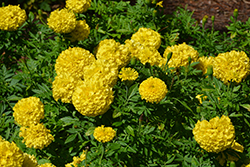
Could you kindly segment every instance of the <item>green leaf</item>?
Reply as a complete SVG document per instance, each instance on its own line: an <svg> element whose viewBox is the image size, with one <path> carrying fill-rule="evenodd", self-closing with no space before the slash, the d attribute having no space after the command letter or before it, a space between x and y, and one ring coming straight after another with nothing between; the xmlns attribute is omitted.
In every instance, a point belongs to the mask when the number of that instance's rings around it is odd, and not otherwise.
<svg viewBox="0 0 250 167"><path fill-rule="evenodd" d="M90 127L85 133L86 136L89 136L93 134L96 127Z"/></svg>
<svg viewBox="0 0 250 167"><path fill-rule="evenodd" d="M237 85L239 86L233 88L233 92L236 92L240 89L241 85Z"/></svg>
<svg viewBox="0 0 250 167"><path fill-rule="evenodd" d="M135 134L134 136L134 130L129 124L126 129L126 130L128 133L129 134L133 136L134 138Z"/></svg>
<svg viewBox="0 0 250 167"><path fill-rule="evenodd" d="M239 105L246 109L250 112L250 105L248 104L241 104Z"/></svg>
<svg viewBox="0 0 250 167"><path fill-rule="evenodd" d="M112 150L116 150L120 149L121 145L117 143L110 143L109 148Z"/></svg>
<svg viewBox="0 0 250 167"><path fill-rule="evenodd" d="M6 98L10 101L17 101L23 98L24 97L19 97L15 95L12 95Z"/></svg>
<svg viewBox="0 0 250 167"><path fill-rule="evenodd" d="M64 143L65 144L71 142L76 138L77 134L71 134L73 135L68 136Z"/></svg>

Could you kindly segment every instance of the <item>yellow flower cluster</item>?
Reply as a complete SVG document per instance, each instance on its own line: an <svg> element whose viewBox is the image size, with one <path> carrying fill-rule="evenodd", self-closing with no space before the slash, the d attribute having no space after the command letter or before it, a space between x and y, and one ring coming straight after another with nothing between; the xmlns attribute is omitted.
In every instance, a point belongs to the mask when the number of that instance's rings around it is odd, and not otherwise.
<svg viewBox="0 0 250 167"><path fill-rule="evenodd" d="M66 164L65 167L73 167L71 166L75 167L79 167L78 166L82 161L86 159L86 154L84 149L83 152L80 157L74 156L73 158L73 162Z"/></svg>
<svg viewBox="0 0 250 167"><path fill-rule="evenodd" d="M110 127L104 127L104 125L102 125L100 126L95 128L94 133L93 135L96 140L103 143L111 141L115 136L116 135L116 131Z"/></svg>
<svg viewBox="0 0 250 167"><path fill-rule="evenodd" d="M24 159L22 167L37 167L38 165L38 163L34 155L30 155L26 153L23 154L24 158Z"/></svg>
<svg viewBox="0 0 250 167"><path fill-rule="evenodd" d="M80 81L81 83L81 80L76 78L71 75L67 73L63 73L61 74L56 76L54 82L53 80L52 87L53 97L57 102L60 98L63 103L71 103L72 99L72 95L75 89L75 88Z"/></svg>
<svg viewBox="0 0 250 167"><path fill-rule="evenodd" d="M50 130L46 128L43 124L39 124L35 125L31 125L28 127L21 127L20 129L19 136L24 138L22 142L29 148L42 149L45 147L47 147L54 139L54 137L50 134Z"/></svg>
<svg viewBox="0 0 250 167"><path fill-rule="evenodd" d="M55 68L57 75L59 75L67 73L73 77L81 79L83 79L83 70L85 66L92 64L95 60L95 59L94 55L87 50L84 49L79 47L74 47L72 48L70 47L64 51L61 52L56 61Z"/></svg>
<svg viewBox="0 0 250 167"><path fill-rule="evenodd" d="M137 79L139 74L138 73L136 70L129 67L130 68L125 68L123 67L119 73L119 75L118 75L121 80L123 81L127 80L132 81Z"/></svg>
<svg viewBox="0 0 250 167"><path fill-rule="evenodd" d="M213 65L213 75L217 78L224 82L226 84L230 82L230 81L234 82L239 83L247 77L250 73L250 62L248 57L245 52L242 51L240 52L232 50L231 52L221 53L216 57L215 57Z"/></svg>
<svg viewBox="0 0 250 167"><path fill-rule="evenodd" d="M99 43L96 49L96 58L101 60L105 60L109 62L111 64L116 64L117 68L119 69L126 66L129 62L131 58L129 53L130 53L128 48L124 45L117 42L113 39L105 39Z"/></svg>
<svg viewBox="0 0 250 167"><path fill-rule="evenodd" d="M42 120L44 117L44 106L40 99L36 97L27 97L29 98L24 98L18 101L13 108L14 112L13 115L16 122L22 126L28 126L39 123L41 118Z"/></svg>
<svg viewBox="0 0 250 167"><path fill-rule="evenodd" d="M148 102L153 103L159 103L166 95L168 91L165 82L158 78L153 78L151 75L151 77L146 80L145 80L140 84L139 88L139 92L141 96L141 99L144 99Z"/></svg>
<svg viewBox="0 0 250 167"><path fill-rule="evenodd" d="M175 46L169 46L165 49L163 57L165 58L162 61L160 66L164 67L167 62L167 57L170 52L172 52L172 56L170 60L168 61L168 65L169 67L173 67L177 68L181 66L187 66L189 62L188 61L189 57L191 58L191 62L193 62L197 61L199 53L192 47L188 45L184 42L183 44L173 45Z"/></svg>
<svg viewBox="0 0 250 167"><path fill-rule="evenodd" d="M38 165L38 167L57 167L51 163L46 163L44 164Z"/></svg>
<svg viewBox="0 0 250 167"><path fill-rule="evenodd" d="M11 31L15 31L21 26L24 24L27 18L26 12L18 6L14 5L9 5L5 7L0 7L0 30Z"/></svg>
<svg viewBox="0 0 250 167"><path fill-rule="evenodd" d="M23 154L23 153L17 146L14 142L11 143L7 141L3 140L1 141L0 142L0 166L3 167L22 167L24 159Z"/></svg>
<svg viewBox="0 0 250 167"><path fill-rule="evenodd" d="M69 10L65 8L60 10L58 9L52 12L51 13L48 19L47 18L48 23L47 23L50 29L51 29L57 33L69 33L73 31L75 29L76 25L76 19L75 14L71 11L69 11Z"/></svg>
<svg viewBox="0 0 250 167"><path fill-rule="evenodd" d="M81 21L77 21L75 29L72 31L71 32L69 35L70 35L70 38L69 38L71 42L79 41L87 39L90 33L90 28L88 24L87 25L86 20L79 20Z"/></svg>
<svg viewBox="0 0 250 167"><path fill-rule="evenodd" d="M197 142L200 146L200 147L209 152L211 152L218 153L227 149L227 148L231 148L241 152L243 151L243 147L234 140L235 136L235 131L234 126L233 126L229 117L223 115L221 118L217 117L211 119L209 122L205 120L201 121L198 120L193 131L194 137Z"/></svg>
<svg viewBox="0 0 250 167"><path fill-rule="evenodd" d="M83 71L84 75L84 81L89 82L96 81L100 83L101 85L106 86L112 87L116 84L118 76L118 70L116 64L112 64L105 60L99 59L95 61L90 65L85 67Z"/></svg>
<svg viewBox="0 0 250 167"><path fill-rule="evenodd" d="M147 28L141 27L143 28L139 28L139 30L135 33L132 35L131 40L135 41L133 42L138 42L146 48L148 47L152 47L156 49L160 49L159 48L161 44L161 37L159 33L149 28Z"/></svg>
<svg viewBox="0 0 250 167"><path fill-rule="evenodd" d="M205 96L202 94L198 95L196 97L199 101L201 105L202 103L206 98L207 100L207 96Z"/></svg>
<svg viewBox="0 0 250 167"><path fill-rule="evenodd" d="M113 92L111 87L104 86L99 83L99 82L92 81L94 82L84 82L78 86L73 94L72 98L72 102L75 107L82 115L89 116L96 116L104 114L109 108L111 104L113 101L114 95L113 97Z"/></svg>
<svg viewBox="0 0 250 167"><path fill-rule="evenodd" d="M207 72L207 69L209 65L213 65L214 59L214 57L210 56L211 57L202 56L204 57L199 57L197 61L200 63L194 67L197 68L195 69L202 70L204 76Z"/></svg>
<svg viewBox="0 0 250 167"><path fill-rule="evenodd" d="M91 5L91 0L66 0L66 8L68 8L68 9L73 11L75 13L82 13L87 11L87 10Z"/></svg>

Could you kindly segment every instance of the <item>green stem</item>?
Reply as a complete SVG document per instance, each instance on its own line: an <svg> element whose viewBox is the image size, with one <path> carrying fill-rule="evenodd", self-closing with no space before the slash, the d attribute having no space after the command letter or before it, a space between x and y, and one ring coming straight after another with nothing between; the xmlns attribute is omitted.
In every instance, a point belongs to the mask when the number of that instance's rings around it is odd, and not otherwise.
<svg viewBox="0 0 250 167"><path fill-rule="evenodd" d="M104 147L102 143L101 142L102 151L101 156L99 162L99 166L101 166L101 162L104 154Z"/></svg>

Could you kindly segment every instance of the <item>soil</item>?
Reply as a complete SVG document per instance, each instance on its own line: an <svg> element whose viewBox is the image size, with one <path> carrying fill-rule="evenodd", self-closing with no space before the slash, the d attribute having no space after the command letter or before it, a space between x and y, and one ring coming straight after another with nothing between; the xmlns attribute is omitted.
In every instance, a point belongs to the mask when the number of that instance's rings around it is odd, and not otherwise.
<svg viewBox="0 0 250 167"><path fill-rule="evenodd" d="M199 23L205 15L207 15L209 19L211 16L215 16L215 20L214 25L215 30L224 31L226 31L226 27L224 26L228 26L231 21L230 20L230 16L233 16L234 9L238 9L238 16L237 20L239 20L242 22L246 22L250 16L250 0L197 0L165 0L163 1L164 13L167 14L173 14L173 13L177 8L179 6L183 8L187 5L187 10L192 11L194 11L193 16ZM211 28L212 24L212 22L210 18L206 24L206 28Z"/></svg>

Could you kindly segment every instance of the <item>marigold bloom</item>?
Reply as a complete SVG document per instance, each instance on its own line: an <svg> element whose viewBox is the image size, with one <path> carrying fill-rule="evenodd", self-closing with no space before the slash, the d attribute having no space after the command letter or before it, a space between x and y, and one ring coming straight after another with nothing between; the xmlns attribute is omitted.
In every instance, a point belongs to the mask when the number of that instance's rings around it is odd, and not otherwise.
<svg viewBox="0 0 250 167"><path fill-rule="evenodd" d="M197 70L202 70L204 76L207 72L207 69L209 65L213 65L214 57L210 56L211 57L207 57L203 56L204 57L199 57L197 61L200 63L196 65L195 68L199 69Z"/></svg>
<svg viewBox="0 0 250 167"><path fill-rule="evenodd" d="M23 153L17 146L14 142L10 142L3 140L4 141L0 141L0 166L3 167L22 167L23 162L24 160Z"/></svg>
<svg viewBox="0 0 250 167"><path fill-rule="evenodd" d="M34 155L30 155L26 153L23 154L24 158L24 159L22 167L37 167L38 165L38 163L35 156Z"/></svg>
<svg viewBox="0 0 250 167"><path fill-rule="evenodd" d="M96 58L99 59L108 61L111 64L116 64L118 68L119 69L126 66L129 62L131 58L129 53L130 53L128 48L118 42L117 42L113 39L105 39L99 43L96 49Z"/></svg>
<svg viewBox="0 0 250 167"><path fill-rule="evenodd" d="M38 165L38 167L57 167L51 163L46 163L44 164Z"/></svg>
<svg viewBox="0 0 250 167"><path fill-rule="evenodd" d="M226 84L230 82L230 81L234 82L239 83L247 77L250 73L250 62L248 57L245 52L242 51L240 52L232 50L231 52L221 53L216 57L215 57L213 65L213 75L217 78L224 82Z"/></svg>
<svg viewBox="0 0 250 167"><path fill-rule="evenodd" d="M24 138L23 139L22 142L25 143L26 147L31 148L39 149L43 149L43 148L48 146L54 139L54 137L50 134L50 130L46 128L43 124L38 124L36 125L31 125L28 127L21 127L20 129L19 136Z"/></svg>
<svg viewBox="0 0 250 167"><path fill-rule="evenodd" d="M18 101L13 108L14 112L13 115L16 122L22 126L27 126L35 124L37 124L41 121L39 120L44 118L44 106L40 99L36 97L27 97L29 98L24 98Z"/></svg>
<svg viewBox="0 0 250 167"><path fill-rule="evenodd" d="M167 62L167 57L170 52L172 52L172 56L170 60L168 61L168 65L169 67L173 67L177 68L181 66L187 66L189 62L188 60L190 56L191 60L191 63L197 61L199 53L192 47L188 45L184 42L183 44L173 45L175 46L169 46L165 49L163 57L164 57L163 62L162 60L161 66L165 66L165 65Z"/></svg>
<svg viewBox="0 0 250 167"><path fill-rule="evenodd" d="M75 13L82 13L87 11L87 10L91 5L91 0L66 0L66 8L68 8L68 9L73 11Z"/></svg>
<svg viewBox="0 0 250 167"><path fill-rule="evenodd" d="M141 27L143 28L139 28L139 30L135 33L132 35L131 40L136 41L134 42L138 42L146 48L148 47L152 47L156 49L160 49L159 48L161 44L161 37L159 33L149 28L147 28Z"/></svg>
<svg viewBox="0 0 250 167"><path fill-rule="evenodd" d="M0 7L0 30L11 31L15 31L24 24L27 18L26 12L18 6L14 5L9 5L5 7Z"/></svg>
<svg viewBox="0 0 250 167"><path fill-rule="evenodd" d="M196 97L199 101L201 105L202 103L206 98L207 100L207 96L204 96L202 93L201 95L197 95Z"/></svg>
<svg viewBox="0 0 250 167"><path fill-rule="evenodd" d="M119 75L119 77L122 81L127 80L132 81L137 79L139 74L138 73L136 70L129 67L130 68L125 68L123 67L119 73L118 77Z"/></svg>
<svg viewBox="0 0 250 167"><path fill-rule="evenodd" d="M141 96L141 99L144 99L148 102L153 103L159 103L166 95L168 91L165 82L158 78L153 78L151 75L151 77L146 80L145 80L140 84L139 88L139 92Z"/></svg>
<svg viewBox="0 0 250 167"><path fill-rule="evenodd" d="M89 81L87 82L83 82L83 84L79 84L76 89L72 97L72 102L75 107L82 115L89 116L93 116L93 117L104 114L109 108L114 99L112 88L110 87L103 86L103 85L97 82L93 82Z"/></svg>
<svg viewBox="0 0 250 167"><path fill-rule="evenodd" d="M70 36L70 38L69 38L71 42L79 41L87 39L90 33L90 28L88 24L87 25L86 20L79 20L81 21L77 21L75 29L69 34Z"/></svg>
<svg viewBox="0 0 250 167"><path fill-rule="evenodd" d="M73 158L73 162L66 164L65 167L72 167L73 164L74 167L78 167L78 166L82 161L86 159L86 154L84 149L83 152L80 157L74 156Z"/></svg>
<svg viewBox="0 0 250 167"><path fill-rule="evenodd" d="M102 84L100 85L108 86L112 87L116 85L118 76L118 70L116 64L113 63L113 64L105 60L99 59L95 61L90 65L85 67L83 71L84 75L84 81L89 82L95 80Z"/></svg>
<svg viewBox="0 0 250 167"><path fill-rule="evenodd" d="M57 33L69 33L73 31L75 29L76 25L76 18L74 13L65 8L60 10L58 9L52 12L51 13L48 19L47 18L48 23L47 23L50 29L51 29Z"/></svg>
<svg viewBox="0 0 250 167"><path fill-rule="evenodd" d="M115 136L116 135L116 131L111 128L113 127L104 127L104 125L102 125L100 126L95 128L93 136L94 136L94 138L100 142L104 143L107 142L111 141Z"/></svg>
<svg viewBox="0 0 250 167"><path fill-rule="evenodd" d="M89 52L89 51L79 47L72 47L74 48L69 47L69 49L65 49L67 50L61 52L56 61L55 68L57 75L61 75L62 74L67 73L73 77L81 79L83 79L83 70L85 66L92 64L96 60L93 54Z"/></svg>
<svg viewBox="0 0 250 167"><path fill-rule="evenodd" d="M209 152L211 152L218 153L227 149L227 148L231 148L241 152L243 151L243 147L234 140L235 136L235 131L234 126L233 126L229 117L223 115L221 118L217 117L211 119L209 122L205 120L201 121L198 120L193 131L194 137L197 142L200 146L200 147ZM237 147L235 147L235 143L237 143Z"/></svg>
<svg viewBox="0 0 250 167"><path fill-rule="evenodd" d="M55 79L52 84L52 90L54 99L55 99L57 102L60 98L63 103L71 103L72 99L72 95L75 89L75 88L80 81L81 83L81 79L75 78L77 77L72 76L67 73L63 74L61 74L56 76Z"/></svg>

